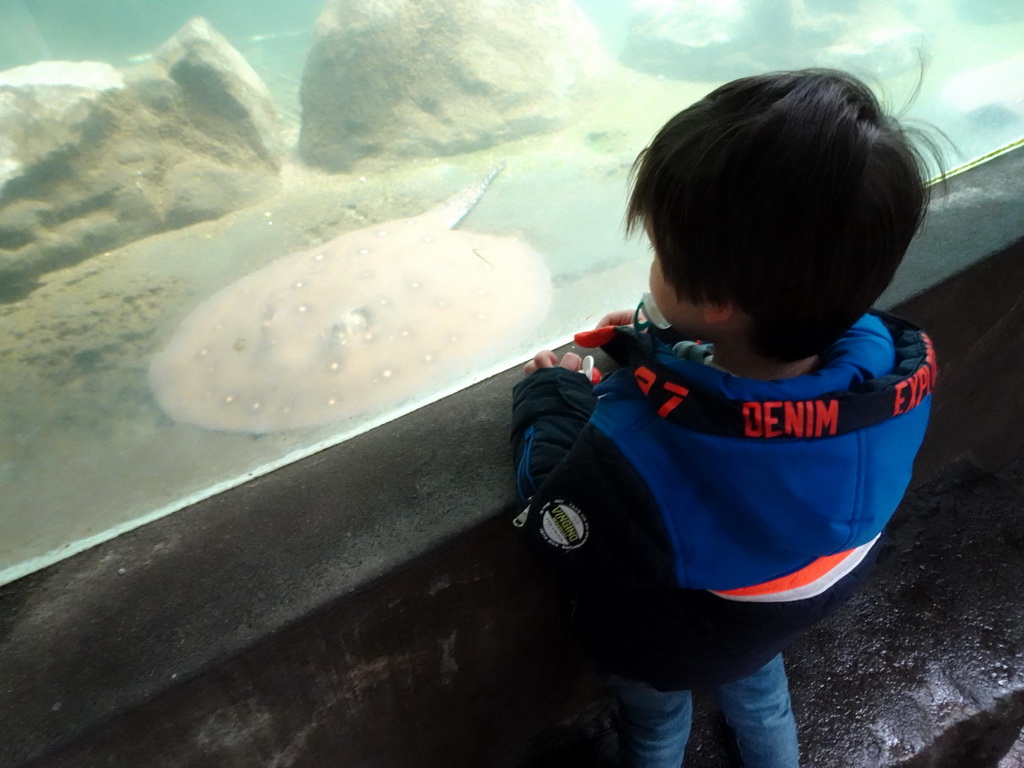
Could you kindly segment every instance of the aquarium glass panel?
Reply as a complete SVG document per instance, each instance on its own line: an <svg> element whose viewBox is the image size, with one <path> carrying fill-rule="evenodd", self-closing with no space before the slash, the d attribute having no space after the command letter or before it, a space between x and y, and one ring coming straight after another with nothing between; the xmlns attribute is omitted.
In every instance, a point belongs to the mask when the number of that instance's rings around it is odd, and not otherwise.
<svg viewBox="0 0 1024 768"><path fill-rule="evenodd" d="M645 285L650 252L621 232L628 171L637 154L665 119L728 79L769 70L817 66L841 67L867 78L900 110L921 85L907 117L934 123L957 145L946 153L949 168L1010 144L1024 134L1024 5L1008 0L778 0L523 0L250 0L1 0L0 5L0 551L0 581L6 581L459 390L592 326L609 310L634 306Z"/></svg>

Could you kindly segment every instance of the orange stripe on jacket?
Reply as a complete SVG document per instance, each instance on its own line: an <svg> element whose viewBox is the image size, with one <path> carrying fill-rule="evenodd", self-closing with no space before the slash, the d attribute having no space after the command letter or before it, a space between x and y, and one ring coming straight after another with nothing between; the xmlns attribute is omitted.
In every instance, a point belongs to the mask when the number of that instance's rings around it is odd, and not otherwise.
<svg viewBox="0 0 1024 768"><path fill-rule="evenodd" d="M760 584L732 590L715 590L716 594L741 597L748 596L774 594L805 586L821 578L835 568L856 549L854 549L819 558L803 568L791 574Z"/></svg>

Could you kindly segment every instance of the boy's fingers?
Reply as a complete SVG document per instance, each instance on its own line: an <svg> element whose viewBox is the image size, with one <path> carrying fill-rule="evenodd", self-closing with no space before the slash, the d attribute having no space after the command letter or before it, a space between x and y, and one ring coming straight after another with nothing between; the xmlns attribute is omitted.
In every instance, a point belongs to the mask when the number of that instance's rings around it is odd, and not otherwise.
<svg viewBox="0 0 1024 768"><path fill-rule="evenodd" d="M560 367L573 371L578 371L582 364L582 359L577 353L568 352L563 357L560 363L559 362Z"/></svg>
<svg viewBox="0 0 1024 768"><path fill-rule="evenodd" d="M611 312L605 315L595 328L599 328L610 325L617 326L624 325L628 325L632 323L634 312L633 310L626 309Z"/></svg>
<svg viewBox="0 0 1024 768"><path fill-rule="evenodd" d="M543 350L536 354L532 360L525 365L524 369L524 373L528 375L542 368L548 368L553 367L558 363L558 359L554 352L550 350Z"/></svg>
<svg viewBox="0 0 1024 768"><path fill-rule="evenodd" d="M573 371L578 371L582 364L582 359L578 354L571 352L565 354L560 361L555 353L550 350L543 350L535 355L533 359L524 366L524 373L528 375L533 373L542 368L549 368L557 366Z"/></svg>

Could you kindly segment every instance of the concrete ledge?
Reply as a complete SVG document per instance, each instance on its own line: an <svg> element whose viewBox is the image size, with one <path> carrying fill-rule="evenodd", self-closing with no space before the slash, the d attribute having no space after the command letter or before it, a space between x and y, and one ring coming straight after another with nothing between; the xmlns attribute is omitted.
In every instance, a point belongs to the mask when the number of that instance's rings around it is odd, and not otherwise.
<svg viewBox="0 0 1024 768"><path fill-rule="evenodd" d="M470 766L509 765L529 736L548 723L572 713L588 696L582 662L562 628L554 596L510 541L510 527L506 520L493 520L464 533L456 540L332 604L129 713L112 719L77 743L30 764L74 768L97 765L251 768L258 766Z"/></svg>
<svg viewBox="0 0 1024 768"><path fill-rule="evenodd" d="M526 742L545 725L574 714L596 691L593 678L562 627L551 586L519 552L509 523L513 496L507 443L508 393L519 373L509 372L384 427L0 588L0 764L13 766L319 766L336 762L364 766L514 766ZM1024 153L1016 152L952 180L954 194L968 192L953 212L985 235L965 257L960 239L942 239L957 220L937 217L915 245L915 260L972 266L904 303L899 309L932 330L943 368L934 428L918 467L920 479L936 479L961 455L993 476L1020 454L1019 382L1024 355L1004 353L1020 342ZM999 708L962 708L960 720L922 709L918 755L945 738L962 745L956 726ZM801 682L793 695L808 697L811 728L827 723L839 688L814 693ZM850 750L874 716L865 709L843 715L852 740L832 739ZM882 649L869 645L863 650L843 645L850 679ZM889 551L894 573L917 547L916 533ZM847 616L865 626L886 617L863 600ZM979 533L978 558L985 551L1007 554L995 529ZM810 638L805 655L839 659L841 652ZM883 702L888 670L871 666L879 687L863 689ZM915 581L886 597L896 604L921 587ZM997 723L1012 730L1017 705L1014 698ZM919 631L941 638L947 624L923 622ZM954 552L946 549L942 560L928 561L941 577ZM956 638L980 643L980 625ZM957 574L988 571L963 560ZM1015 237L1006 242L1006 216L1011 215ZM830 765L887 765L838 759ZM916 520L934 500L906 513ZM1018 645L1005 654L1016 665ZM987 206L984 189L998 192Z"/></svg>

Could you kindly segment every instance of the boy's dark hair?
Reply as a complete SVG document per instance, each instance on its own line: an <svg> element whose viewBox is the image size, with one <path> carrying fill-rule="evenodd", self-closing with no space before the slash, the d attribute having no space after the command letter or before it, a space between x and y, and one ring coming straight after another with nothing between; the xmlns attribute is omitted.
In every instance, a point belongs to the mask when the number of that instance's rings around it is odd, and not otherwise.
<svg viewBox="0 0 1024 768"><path fill-rule="evenodd" d="M855 77L839 71L815 69L752 76L727 83L672 118L634 162L626 225L628 233L647 228L666 279L680 297L694 301L733 302L753 318L752 345L759 354L785 362L820 353L841 336L874 302L889 283L923 217L928 203L927 162L910 137L922 141L938 164L941 153L927 136L908 130L884 112L872 91Z"/></svg>

